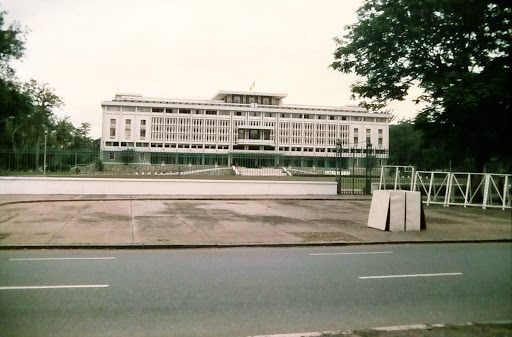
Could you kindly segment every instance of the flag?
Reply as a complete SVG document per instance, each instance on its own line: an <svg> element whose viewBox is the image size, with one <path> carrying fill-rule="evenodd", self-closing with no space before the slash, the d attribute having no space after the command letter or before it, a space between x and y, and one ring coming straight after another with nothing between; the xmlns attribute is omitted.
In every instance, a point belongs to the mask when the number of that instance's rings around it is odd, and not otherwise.
<svg viewBox="0 0 512 337"><path fill-rule="evenodd" d="M255 82L254 80L249 89L250 90L252 90L255 86Z"/></svg>

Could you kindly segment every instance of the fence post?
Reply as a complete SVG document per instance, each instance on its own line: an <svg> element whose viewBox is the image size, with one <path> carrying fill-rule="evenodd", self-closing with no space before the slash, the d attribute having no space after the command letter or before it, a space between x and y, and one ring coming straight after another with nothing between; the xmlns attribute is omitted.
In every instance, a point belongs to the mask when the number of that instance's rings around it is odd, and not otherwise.
<svg viewBox="0 0 512 337"><path fill-rule="evenodd" d="M482 208L485 209L486 209L488 201L489 195L489 182L490 174L485 174L484 193L483 204Z"/></svg>
<svg viewBox="0 0 512 337"><path fill-rule="evenodd" d="M337 194L341 194L341 142L342 141L338 140L336 142L336 172L337 190Z"/></svg>
<svg viewBox="0 0 512 337"><path fill-rule="evenodd" d="M451 196L452 182L452 174L450 171L447 176L447 183L446 188L444 205L445 207L449 207L450 200Z"/></svg>
<svg viewBox="0 0 512 337"><path fill-rule="evenodd" d="M431 204L430 203L431 197L431 193L433 184L434 176L434 172L431 172L431 177L429 187L427 201L427 205Z"/></svg>
<svg viewBox="0 0 512 337"><path fill-rule="evenodd" d="M45 136L44 149L44 159L43 170L43 174L46 175L46 167L47 143L47 136L48 130L45 130L44 132ZM37 158L37 162L36 164L38 167L39 163L39 158ZM37 166L36 168L38 168Z"/></svg>
<svg viewBox="0 0 512 337"><path fill-rule="evenodd" d="M504 186L503 191L503 195L502 210L505 210L506 204L507 193L508 181L508 175L505 175Z"/></svg>
<svg viewBox="0 0 512 337"><path fill-rule="evenodd" d="M355 194L355 151L353 151L352 154L352 194Z"/></svg>
<svg viewBox="0 0 512 337"><path fill-rule="evenodd" d="M397 190L397 186L399 173L399 168L398 166L394 169L396 170L395 175L394 191L395 190Z"/></svg>
<svg viewBox="0 0 512 337"><path fill-rule="evenodd" d="M382 164L381 169L379 184L379 190L382 190L383 179L384 169L384 164L383 166Z"/></svg>
<svg viewBox="0 0 512 337"><path fill-rule="evenodd" d="M464 197L465 197L464 207L466 208L466 207L468 203L468 198L470 194L471 186L471 173L468 173L466 188L466 193Z"/></svg>
<svg viewBox="0 0 512 337"><path fill-rule="evenodd" d="M370 161L369 163L370 157L369 152L371 148L371 145L368 141L366 144L365 169L365 185L364 189L363 194L371 194L371 184L369 178Z"/></svg>

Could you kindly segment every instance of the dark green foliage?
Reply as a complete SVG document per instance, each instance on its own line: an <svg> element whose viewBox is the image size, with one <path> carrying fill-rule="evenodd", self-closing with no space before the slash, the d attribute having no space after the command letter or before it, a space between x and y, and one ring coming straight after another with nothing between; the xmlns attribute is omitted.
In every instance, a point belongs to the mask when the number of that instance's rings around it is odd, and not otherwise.
<svg viewBox="0 0 512 337"><path fill-rule="evenodd" d="M444 170L449 169L452 164L450 156L446 152L442 150L442 141L437 143L431 142L427 144L424 138L423 133L411 120L402 121L395 125L390 125L389 156L389 164L396 165L410 165L414 166L418 169L429 170ZM463 167L457 167L459 170Z"/></svg>
<svg viewBox="0 0 512 337"><path fill-rule="evenodd" d="M6 12L0 10L0 144L4 145L8 144L12 146L13 139L12 134L16 132L20 127L19 121L24 116L32 113L33 109L30 99L21 89L19 84L14 81L14 72L8 63L14 59L20 59L23 55L24 47L25 43L24 38L25 34L20 27L19 23L15 22L4 28L5 23L4 19Z"/></svg>
<svg viewBox="0 0 512 337"><path fill-rule="evenodd" d="M409 121L403 121L396 125L390 125L389 134L389 163L396 165L412 165L416 164L418 159L421 155L423 139L422 138L422 133L415 129L413 124Z"/></svg>
<svg viewBox="0 0 512 337"><path fill-rule="evenodd" d="M20 59L23 55L25 43L25 33L17 22L12 23L9 27L4 27L5 12L0 11L0 148L13 150L15 154L20 151L35 150L34 158L36 167L40 166L40 150L43 146L46 138L47 148L92 150L100 147L88 135L90 128L90 123L83 123L79 128L75 128L67 116L59 121L53 113L53 109L60 108L64 105L62 100L47 83L40 83L33 79L26 83L17 83L13 69L9 66L9 62L14 59Z"/></svg>
<svg viewBox="0 0 512 337"><path fill-rule="evenodd" d="M13 59L20 59L23 55L25 48L25 33L21 28L18 22L11 23L8 27L4 27L5 21L4 22L5 11L0 11L0 73L2 78L12 79L14 72L8 63Z"/></svg>
<svg viewBox="0 0 512 337"><path fill-rule="evenodd" d="M508 131L512 125L511 100L510 44L511 40L510 27L512 10L510 1L458 0L367 0L358 11L358 22L347 27L347 33L344 37L335 39L337 46L333 68L345 73L355 73L364 79L352 86L353 98L369 99L370 108L382 108L391 100L403 100L411 86L416 85L425 91L417 100L427 103L427 107L415 118L415 127L422 131L425 144L428 148L443 152L458 165L465 166L471 162L475 170L481 170L486 162L494 156L504 162L511 161Z"/></svg>

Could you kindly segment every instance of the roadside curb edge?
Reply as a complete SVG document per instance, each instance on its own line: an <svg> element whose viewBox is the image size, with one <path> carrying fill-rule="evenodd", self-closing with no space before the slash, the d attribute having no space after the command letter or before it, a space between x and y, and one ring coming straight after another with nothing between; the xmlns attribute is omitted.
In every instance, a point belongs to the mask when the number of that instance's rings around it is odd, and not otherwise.
<svg viewBox="0 0 512 337"><path fill-rule="evenodd" d="M0 245L0 250L60 249L115 249L119 250L124 249L128 250L131 249L135 250L148 249L167 249L171 250L188 249L215 249L238 248L289 248L312 247L358 246L385 245L408 245L431 244L450 244L473 243L511 243L512 239L485 239L481 240L456 240L434 241L430 240L418 241L394 241L350 242L312 242L290 243L246 243L224 244L66 244L58 245L44 244L22 245Z"/></svg>
<svg viewBox="0 0 512 337"><path fill-rule="evenodd" d="M458 327L481 325L507 325L512 324L512 320L507 320L503 321L479 322L445 323L447 324L417 324L394 326L377 327L362 329L354 329L338 331L309 332L282 334L260 335L254 335L248 337L326 337L334 335L351 335L358 332L365 331L388 332L399 331L422 330L430 330L435 328Z"/></svg>

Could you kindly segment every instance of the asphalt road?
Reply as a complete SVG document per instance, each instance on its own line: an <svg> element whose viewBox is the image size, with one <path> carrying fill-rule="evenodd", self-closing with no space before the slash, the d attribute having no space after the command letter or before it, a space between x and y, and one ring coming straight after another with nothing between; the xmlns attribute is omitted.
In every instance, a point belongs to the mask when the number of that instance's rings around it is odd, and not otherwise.
<svg viewBox="0 0 512 337"><path fill-rule="evenodd" d="M424 323L451 323L473 321L509 320L512 316L512 245L508 243L484 244L396 245L350 247L222 249L212 250L74 250L0 251L0 331L3 336L241 336L312 331L333 331L357 328Z"/></svg>

